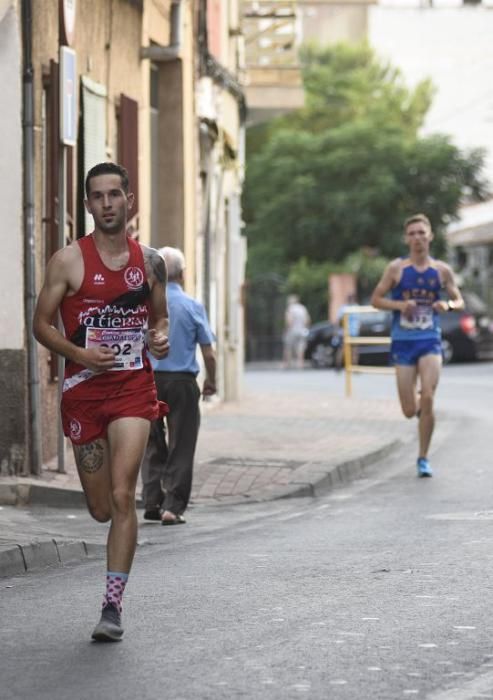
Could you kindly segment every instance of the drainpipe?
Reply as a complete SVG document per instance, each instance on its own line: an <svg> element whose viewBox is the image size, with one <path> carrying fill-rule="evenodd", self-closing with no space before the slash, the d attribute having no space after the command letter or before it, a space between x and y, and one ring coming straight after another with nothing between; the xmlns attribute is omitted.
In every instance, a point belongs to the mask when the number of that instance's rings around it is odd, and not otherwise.
<svg viewBox="0 0 493 700"><path fill-rule="evenodd" d="M36 299L35 268L36 261L35 257L34 194L34 87L33 82L34 72L32 62L32 0L22 0L23 71L23 189L25 292L25 306L26 340L28 361L27 366L28 388L28 429L30 453L30 472L36 475L41 474L41 437L39 421L40 393L37 347L32 331L32 323Z"/></svg>
<svg viewBox="0 0 493 700"><path fill-rule="evenodd" d="M170 42L168 46L153 45L140 48L140 59L149 59L155 62L164 62L178 60L181 47L181 29L182 21L181 17L182 11L182 0L173 0L170 10Z"/></svg>
<svg viewBox="0 0 493 700"><path fill-rule="evenodd" d="M218 136L217 125L205 119L201 119L199 129L199 146L202 154L201 159L201 174L205 183L204 185L202 199L203 204L202 211L202 217L200 225L201 237L203 241L203 268L202 291L202 300L209 316L211 315L211 297L210 293L211 275L211 240L212 214L212 185L214 173L213 149Z"/></svg>

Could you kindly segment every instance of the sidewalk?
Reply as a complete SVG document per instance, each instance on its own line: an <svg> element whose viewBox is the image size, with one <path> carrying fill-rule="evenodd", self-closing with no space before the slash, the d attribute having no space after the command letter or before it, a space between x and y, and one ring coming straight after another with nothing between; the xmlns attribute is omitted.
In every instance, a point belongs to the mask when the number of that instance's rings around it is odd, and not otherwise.
<svg viewBox="0 0 493 700"><path fill-rule="evenodd" d="M191 505L196 509L204 505L241 504L298 496L314 496L359 475L364 466L383 457L394 448L415 437L416 425L403 419L396 400L348 399L318 391L288 393L285 388L252 392L248 387L242 402L207 404L204 409L196 459ZM42 505L61 509L82 507L84 501L71 452L67 450L66 474L58 474L56 460L45 466L42 477L36 479L0 478L0 526L4 524L0 538L0 576L20 572L46 564L64 563L91 554L91 542L78 533L74 523L69 527L70 536L44 537L38 521L32 522L27 515L17 525L8 522L9 514L20 510L28 512L27 506Z"/></svg>

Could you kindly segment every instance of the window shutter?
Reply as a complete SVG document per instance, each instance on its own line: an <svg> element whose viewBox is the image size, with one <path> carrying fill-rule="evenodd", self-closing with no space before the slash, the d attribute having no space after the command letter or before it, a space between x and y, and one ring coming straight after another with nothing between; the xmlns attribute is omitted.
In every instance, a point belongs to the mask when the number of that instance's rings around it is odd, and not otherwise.
<svg viewBox="0 0 493 700"><path fill-rule="evenodd" d="M105 86L94 82L83 75L82 80L83 137L84 175L94 165L107 160L106 153L106 100L107 92ZM91 232L93 225L92 215L85 211L85 233Z"/></svg>
<svg viewBox="0 0 493 700"><path fill-rule="evenodd" d="M137 228L135 220L139 211L139 191L138 148L138 102L121 93L120 100L118 138L118 162L127 169L129 176L129 190L134 193L135 202L130 214L134 227Z"/></svg>

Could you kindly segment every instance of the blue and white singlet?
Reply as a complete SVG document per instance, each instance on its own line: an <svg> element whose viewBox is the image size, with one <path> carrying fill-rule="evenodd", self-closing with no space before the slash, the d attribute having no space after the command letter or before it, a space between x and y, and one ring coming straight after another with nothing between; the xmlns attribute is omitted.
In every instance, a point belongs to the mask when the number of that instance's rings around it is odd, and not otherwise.
<svg viewBox="0 0 493 700"><path fill-rule="evenodd" d="M433 310L432 306L434 302L440 299L441 280L435 262L432 260L428 268L420 273L412 264L409 258L402 259L402 270L400 282L392 289L391 295L393 300L413 300L417 303L412 319L405 318L400 311L393 311L391 334L392 340L409 340L440 339L441 335L437 312Z"/></svg>

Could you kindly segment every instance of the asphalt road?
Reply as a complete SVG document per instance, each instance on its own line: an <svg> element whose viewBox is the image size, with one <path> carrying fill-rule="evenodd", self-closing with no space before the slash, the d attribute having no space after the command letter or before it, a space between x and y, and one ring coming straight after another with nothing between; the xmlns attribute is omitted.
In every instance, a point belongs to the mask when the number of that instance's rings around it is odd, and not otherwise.
<svg viewBox="0 0 493 700"><path fill-rule="evenodd" d="M89 641L102 593L104 566L101 561L0 581L0 700L75 700L108 698L118 700L267 698L283 700L292 698L380 700L414 697L432 700L473 700L493 697L493 472L491 468L493 365L447 366L439 391L438 412L440 423L431 457L436 476L428 481L415 478L414 454L409 447L367 470L365 478L316 500L303 499L252 506L221 507L194 511L193 526L170 528L167 543L140 548L125 597L125 639L120 645L97 645ZM343 378L333 372L259 372L249 376L249 384L275 382L287 390L334 391ZM357 377L355 389L359 396L390 397L394 389L391 378Z"/></svg>

